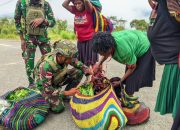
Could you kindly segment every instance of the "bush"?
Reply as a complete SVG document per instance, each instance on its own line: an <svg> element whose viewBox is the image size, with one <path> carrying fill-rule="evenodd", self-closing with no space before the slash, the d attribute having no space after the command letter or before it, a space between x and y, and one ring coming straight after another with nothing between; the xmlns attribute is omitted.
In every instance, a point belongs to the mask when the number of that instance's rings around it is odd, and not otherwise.
<svg viewBox="0 0 180 130"><path fill-rule="evenodd" d="M73 32L61 31L61 33L60 34L62 39L74 40L75 38L75 34Z"/></svg>
<svg viewBox="0 0 180 130"><path fill-rule="evenodd" d="M50 37L52 41L54 41L62 39L75 40L75 38L76 38L74 33L72 32L74 31L67 31L67 26L68 24L66 20L57 20L56 23L55 27L51 28L48 29L49 37ZM4 19L0 19L0 38L3 39L19 39L19 37L16 32L16 28L14 22L14 20L5 18Z"/></svg>
<svg viewBox="0 0 180 130"><path fill-rule="evenodd" d="M3 28L1 31L2 34L8 35L9 33L9 32L8 28Z"/></svg>

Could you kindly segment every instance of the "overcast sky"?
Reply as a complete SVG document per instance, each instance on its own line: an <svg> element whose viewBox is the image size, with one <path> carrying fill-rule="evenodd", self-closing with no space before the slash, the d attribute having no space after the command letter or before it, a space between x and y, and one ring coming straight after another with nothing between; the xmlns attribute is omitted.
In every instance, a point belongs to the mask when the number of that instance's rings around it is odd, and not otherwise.
<svg viewBox="0 0 180 130"><path fill-rule="evenodd" d="M130 21L133 19L144 19L148 20L149 15L150 11L150 7L148 4L148 0L101 0L101 2L103 6L103 11L102 11L105 16L116 16L119 18L126 19L124 20ZM71 14L62 7L63 0L46 0L50 3L53 10L56 18L63 19L67 19L70 24L74 23L73 22L73 15ZM3 15L13 16L15 8L16 2L18 0L0 0L0 17L5 16Z"/></svg>

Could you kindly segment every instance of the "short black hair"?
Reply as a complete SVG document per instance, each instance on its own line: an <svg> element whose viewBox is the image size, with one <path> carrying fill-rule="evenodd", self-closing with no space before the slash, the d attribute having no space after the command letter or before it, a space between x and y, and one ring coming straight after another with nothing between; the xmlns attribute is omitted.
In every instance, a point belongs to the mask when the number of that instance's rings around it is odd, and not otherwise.
<svg viewBox="0 0 180 130"><path fill-rule="evenodd" d="M35 4L36 5L40 3L40 0L30 0L30 4Z"/></svg>
<svg viewBox="0 0 180 130"><path fill-rule="evenodd" d="M115 41L113 37L110 32L98 32L94 34L92 42L93 42L93 46L92 48L94 52L99 53L99 52L106 53L110 48L114 47L115 43Z"/></svg>

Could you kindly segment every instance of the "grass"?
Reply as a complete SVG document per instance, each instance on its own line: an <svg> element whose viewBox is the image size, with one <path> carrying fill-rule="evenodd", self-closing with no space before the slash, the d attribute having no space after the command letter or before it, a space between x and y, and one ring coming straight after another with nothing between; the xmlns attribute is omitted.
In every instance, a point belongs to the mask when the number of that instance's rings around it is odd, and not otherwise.
<svg viewBox="0 0 180 130"><path fill-rule="evenodd" d="M67 31L61 31L58 33L57 33L50 31L49 34L50 39L54 41L56 41L62 39L75 40L76 38L75 34L73 32ZM7 39L18 40L19 38L19 36L18 35L13 33L14 34L11 34L7 33L9 34L0 33L0 39Z"/></svg>

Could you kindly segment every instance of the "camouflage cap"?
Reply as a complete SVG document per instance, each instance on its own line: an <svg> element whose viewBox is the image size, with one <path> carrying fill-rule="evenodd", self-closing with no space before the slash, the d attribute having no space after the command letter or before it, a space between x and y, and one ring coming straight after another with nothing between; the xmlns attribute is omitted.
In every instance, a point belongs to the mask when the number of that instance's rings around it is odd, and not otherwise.
<svg viewBox="0 0 180 130"><path fill-rule="evenodd" d="M60 54L65 56L68 57L73 57L71 58L76 57L77 57L78 51L76 45L76 44L69 40L58 40L60 41L56 41L52 46L53 50L54 48L53 52L57 54L57 53L61 53Z"/></svg>

